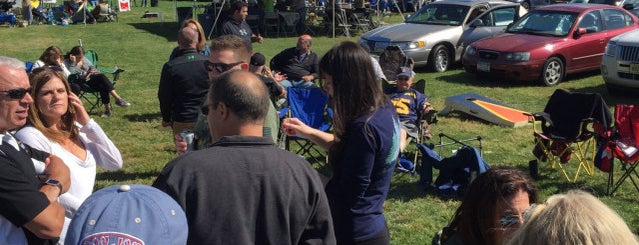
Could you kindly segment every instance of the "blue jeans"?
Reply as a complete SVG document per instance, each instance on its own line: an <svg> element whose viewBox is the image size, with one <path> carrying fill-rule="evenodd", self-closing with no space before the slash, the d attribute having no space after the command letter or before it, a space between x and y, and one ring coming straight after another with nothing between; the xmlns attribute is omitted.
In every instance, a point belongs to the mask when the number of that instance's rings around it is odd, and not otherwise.
<svg viewBox="0 0 639 245"><path fill-rule="evenodd" d="M290 80L283 80L280 82L283 87L287 88L291 87L300 88L311 88L318 87L312 82L310 82L303 80L294 81Z"/></svg>

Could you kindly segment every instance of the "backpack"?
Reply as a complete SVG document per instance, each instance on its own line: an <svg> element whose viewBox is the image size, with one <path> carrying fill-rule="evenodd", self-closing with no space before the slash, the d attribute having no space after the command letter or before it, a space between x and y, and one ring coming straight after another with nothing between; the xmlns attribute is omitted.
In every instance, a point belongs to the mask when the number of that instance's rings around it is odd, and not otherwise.
<svg viewBox="0 0 639 245"><path fill-rule="evenodd" d="M436 187L435 192L439 195L445 196L456 195L461 197L466 189L479 174L483 173L491 167L483 159L476 148L469 146L461 146L453 156L445 158L441 158L434 150L422 144L418 144L418 148L422 153L422 167L420 171L420 183L425 186L432 186ZM439 169L439 175L436 180L432 183L432 168Z"/></svg>

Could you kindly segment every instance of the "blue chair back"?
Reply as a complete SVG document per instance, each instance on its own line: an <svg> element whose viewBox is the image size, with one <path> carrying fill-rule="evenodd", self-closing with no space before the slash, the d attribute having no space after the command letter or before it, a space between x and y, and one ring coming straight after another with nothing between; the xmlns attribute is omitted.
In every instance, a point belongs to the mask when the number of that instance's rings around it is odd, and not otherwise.
<svg viewBox="0 0 639 245"><path fill-rule="evenodd" d="M328 97L320 88L289 88L287 93L291 116L297 118L309 126L326 132L330 127L330 122L326 121L326 116ZM330 110L327 116L332 117Z"/></svg>

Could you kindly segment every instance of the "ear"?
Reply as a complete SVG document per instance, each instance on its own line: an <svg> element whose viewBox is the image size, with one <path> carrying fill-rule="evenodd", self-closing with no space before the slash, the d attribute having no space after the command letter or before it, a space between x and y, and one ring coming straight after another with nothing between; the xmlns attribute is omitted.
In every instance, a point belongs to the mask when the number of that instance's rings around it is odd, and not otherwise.
<svg viewBox="0 0 639 245"><path fill-rule="evenodd" d="M230 112L228 108L224 103L220 102L219 101L217 111L219 112L219 116L221 120L226 120L229 118Z"/></svg>
<svg viewBox="0 0 639 245"><path fill-rule="evenodd" d="M240 66L242 70L247 71L249 70L249 64L247 63L241 63Z"/></svg>

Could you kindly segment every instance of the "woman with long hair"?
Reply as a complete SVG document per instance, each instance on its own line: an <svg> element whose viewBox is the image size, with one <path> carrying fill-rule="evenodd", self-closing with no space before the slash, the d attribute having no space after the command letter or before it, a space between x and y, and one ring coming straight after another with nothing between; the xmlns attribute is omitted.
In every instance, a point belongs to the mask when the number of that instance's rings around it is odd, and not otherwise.
<svg viewBox="0 0 639 245"><path fill-rule="evenodd" d="M115 91L114 84L103 74L99 72L91 62L85 56L85 49L81 46L74 46L67 54L65 61L65 63L71 74L78 74L73 79L69 78L69 83L85 83L91 88L100 92L101 101L105 107L105 111L102 117L111 117L111 111L110 96L113 96L116 100L116 105L124 107L130 106L130 103L126 101Z"/></svg>
<svg viewBox="0 0 639 245"><path fill-rule="evenodd" d="M67 78L71 74L64 63L64 53L59 47L55 46L50 46L42 53L38 60L34 62L33 68L37 68L47 66L58 66L63 72L64 77Z"/></svg>
<svg viewBox="0 0 639 245"><path fill-rule="evenodd" d="M61 73L49 67L43 67L33 70L30 76L31 92L34 102L29 108L27 125L16 133L16 138L32 147L57 156L62 159L70 170L71 186L68 191L59 197L59 203L65 207L65 224L61 238L62 242L71 218L85 199L93 192L96 174L96 164L107 170L116 170L122 167L123 162L120 152L97 123L90 118L80 99L69 90L69 85ZM41 162L42 165L34 164L38 173L43 173L45 165Z"/></svg>
<svg viewBox="0 0 639 245"><path fill-rule="evenodd" d="M207 39L206 38L206 34L202 26L197 20L193 19L186 19L183 24L182 28L187 27L195 29L198 33L198 42L196 48L199 53L203 55L208 57L210 54L210 48L206 43ZM170 55L169 60L172 60L176 55L179 49L178 47L175 47Z"/></svg>
<svg viewBox="0 0 639 245"><path fill-rule="evenodd" d="M334 109L333 134L325 132L309 127L296 118L285 119L282 124L283 130L289 135L300 135L309 139L329 151L329 164L332 168L332 177L326 187L333 218L336 236L339 244L389 244L390 238L386 221L382 211L382 206L387 196L393 172L399 152L399 121L392 105L384 94L375 74L369 55L356 43L347 41L335 46L324 55L320 62L320 75L324 82L323 87L330 97L330 106Z"/></svg>
<svg viewBox="0 0 639 245"><path fill-rule="evenodd" d="M477 177L471 184L469 188L465 193L461 203L448 226L441 230L435 238L433 244L446 244L451 245L472 244L501 245L523 222L523 215L530 206L538 201L538 191L532 179L524 172L513 167L493 167Z"/></svg>

